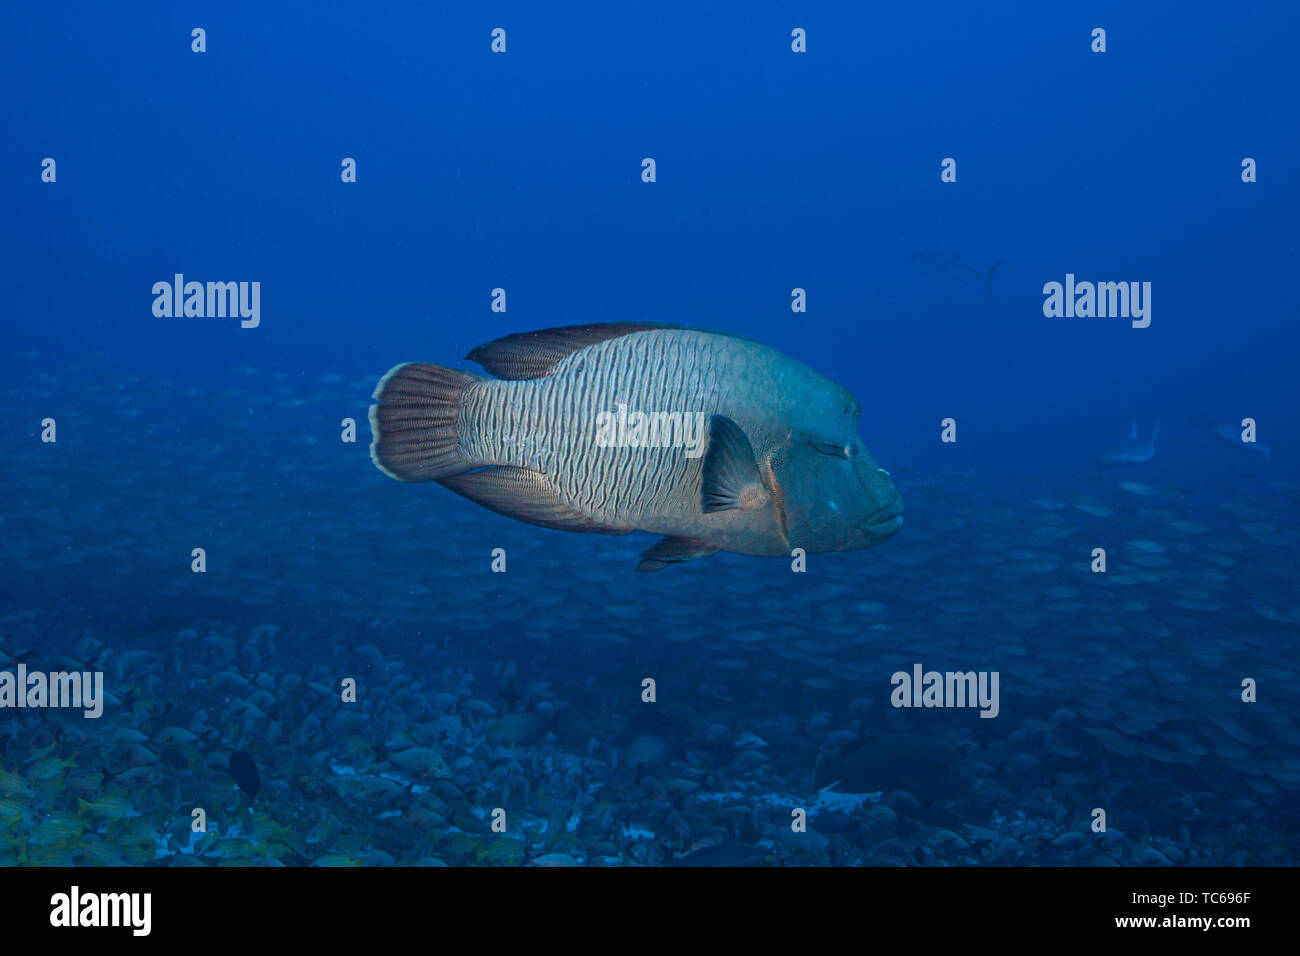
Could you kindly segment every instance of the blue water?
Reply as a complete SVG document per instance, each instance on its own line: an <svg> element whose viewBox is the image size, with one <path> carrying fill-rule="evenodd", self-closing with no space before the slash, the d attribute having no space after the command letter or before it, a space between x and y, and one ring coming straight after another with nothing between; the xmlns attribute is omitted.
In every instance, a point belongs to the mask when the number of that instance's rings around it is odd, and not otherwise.
<svg viewBox="0 0 1300 956"><path fill-rule="evenodd" d="M772 864L1291 864L1298 854L1297 545L1296 238L1300 19L1290 5L1129 4L796 8L762 4L555 11L528 4L365 10L342 4L24 8L1 37L2 121L5 469L0 474L0 670L94 664L117 699L96 722L65 711L0 711L0 765L26 782L0 785L0 859L21 863L241 862L570 863L762 862ZM908 509L903 530L876 549L811 557L802 576L786 560L722 554L648 576L631 571L653 537L576 536L509 521L434 486L393 483L369 464L366 410L379 376L405 360L475 367L461 358L474 346L515 331L610 321L683 323L744 335L801 360L857 395L865 446L894 476ZM1001 712L890 707L891 675L913 665L1001 674ZM1082 280L1151 283L1151 322L1044 316L1044 285L1070 273ZM180 272L189 280L260 282L261 320L154 316L152 287ZM1099 468L1096 453L1126 438L1160 431L1150 462ZM201 804L228 843L217 855L174 822ZM251 753L261 777L250 806L225 769L231 753ZM826 766L851 767L867 797L837 801L823 790ZM1270 456L1216 438L1213 426L1250 418ZM125 796L140 816L59 818L105 796ZM52 814L72 829L23 841ZM790 808L808 809L810 833L790 832ZM361 684L356 704L337 701L345 677ZM1108 549L1106 574L1089 569L1094 547ZM192 548L206 548L208 571L191 573ZM506 574L490 571L496 547L510 555ZM940 181L943 158L956 159L957 182ZM807 53L791 51L792 29L806 29ZM492 53L492 28L506 29L506 53Z"/></svg>

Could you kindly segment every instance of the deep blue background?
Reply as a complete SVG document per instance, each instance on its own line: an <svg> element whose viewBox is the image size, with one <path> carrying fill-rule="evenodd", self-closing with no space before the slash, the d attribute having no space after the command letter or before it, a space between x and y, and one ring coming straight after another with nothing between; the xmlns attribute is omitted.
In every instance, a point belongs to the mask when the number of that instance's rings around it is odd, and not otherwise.
<svg viewBox="0 0 1300 956"><path fill-rule="evenodd" d="M776 345L849 386L862 400L867 443L884 464L971 463L986 472L1053 473L1078 468L1086 451L1162 420L1160 475L1209 467L1185 418L1201 409L1223 421L1255 416L1279 475L1295 463L1284 451L1297 421L1296 346L1298 12L1295 4L920 4L655 4L618 10L497 3L472 5L156 4L24 6L0 32L0 71L5 92L0 157L6 351L0 359L58 373L76 355L103 349L123 372L224 389L234 366L284 370L304 388L326 371L357 379L409 359L456 362L471 346L507 332L577 322L652 318L738 331ZM195 280L261 280L262 327L244 331L232 320L154 319L150 286L178 271ZM1153 324L1043 318L1041 286L1070 272L1093 279L1153 282ZM990 299L978 283L934 284L912 267L916 251L954 252L981 268L1003 259ZM333 430L279 405L260 413L267 429ZM938 443L939 419L959 419L959 445ZM792 287L808 289L809 313L790 314ZM940 183L939 160L957 157L958 183ZM1240 183L1243 156L1259 161L1259 183ZM1092 27L1108 29L1108 53L1089 52ZM808 30L808 54L789 51L792 27ZM507 28L508 54L492 55L489 32ZM191 27L207 29L208 53L190 52ZM340 182L342 157L357 158L359 182ZM508 290L508 314L489 311L491 289ZM58 184L40 182L40 160L58 160ZM642 157L658 160L658 183L640 182Z"/></svg>
<svg viewBox="0 0 1300 956"><path fill-rule="evenodd" d="M563 8L538 4L65 4L23 7L0 24L1 391L0 653L101 655L120 692L154 699L114 715L154 737L169 724L220 727L219 749L250 751L263 767L266 816L298 826L333 813L330 801L299 798L298 768L356 758L346 724L310 731L317 702L289 680L363 673L365 729L379 742L435 735L424 720L444 691L543 713L511 683L508 664L562 703L535 754L580 772L634 824L651 808L617 752L639 734L662 735L674 775L699 748L720 752L716 793L758 807L810 796L829 740L913 733L968 751L968 767L943 776L976 789L929 819L1011 833L996 862L1294 863L1297 769L1296 423L1299 4L750 4ZM850 387L863 405L862 434L907 499L906 527L881 549L815 558L801 575L785 561L722 555L650 576L631 572L651 536L569 536L494 516L436 487L392 483L369 465L364 415L376 379L399 361L458 363L473 346L512 331L629 319L717 327L770 343ZM1003 719L887 707L888 675L913 663L1003 674ZM180 271L190 280L262 282L262 326L245 331L236 319L154 318L152 285ZM1042 286L1071 272L1083 280L1152 282L1153 321L1044 318ZM875 824L843 839L853 861L968 862L960 846L925 856L907 812L892 850ZM231 795L221 762L131 791L143 811L171 817L176 792ZM60 753L76 755L78 779L119 768L118 737L69 722ZM1162 425L1155 461L1100 473L1088 456L1125 435ZM274 716L254 719L212 676L232 667L278 689ZM714 722L771 739L772 772L740 773ZM1218 443L1205 423L1256 418L1271 463ZM920 251L998 270L989 296L980 277L937 282L913 263ZM1074 850L1046 842L1109 806L1118 836ZM51 745L46 724L29 719L0 750L23 770ZM446 854L403 822L385 834L362 799L384 853ZM496 759L474 715L469 739L441 742L489 775ZM637 696L644 674L662 681L664 719L650 723ZM1259 703L1239 703L1242 676L1259 680ZM342 417L362 422L358 443L338 440ZM552 815L538 787L518 812ZM488 571L493 548L509 551L510 575ZM940 419L958 419L959 443L940 443ZM809 53L790 52L791 28L808 30ZM190 574L193 547L208 549L208 573ZM508 30L508 53L490 53L491 28ZM44 417L58 419L57 444L37 440ZM1091 574L1093 548L1106 546L1111 570ZM940 160L958 159L958 183L940 182ZM1108 30L1108 53L1089 52L1093 27ZM33 806L72 808L72 787ZM809 312L790 313L792 288L807 289ZM1259 161L1259 183L1240 182L1245 156ZM342 158L357 159L359 182L340 182ZM58 183L41 183L42 158L58 160ZM476 806L498 795L466 776ZM493 288L507 289L509 312L490 311ZM190 52L194 26L207 29L207 53ZM658 182L640 182L645 156L657 159ZM269 622L279 651L252 639ZM0 831L0 863L20 847Z"/></svg>

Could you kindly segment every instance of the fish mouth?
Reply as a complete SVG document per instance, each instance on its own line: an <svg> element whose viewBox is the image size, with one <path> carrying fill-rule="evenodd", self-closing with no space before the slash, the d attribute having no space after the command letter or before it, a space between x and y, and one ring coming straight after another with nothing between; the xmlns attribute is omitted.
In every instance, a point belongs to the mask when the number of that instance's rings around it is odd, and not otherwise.
<svg viewBox="0 0 1300 956"><path fill-rule="evenodd" d="M902 503L899 501L875 513L865 526L865 530L874 536L887 537L897 532L903 526Z"/></svg>

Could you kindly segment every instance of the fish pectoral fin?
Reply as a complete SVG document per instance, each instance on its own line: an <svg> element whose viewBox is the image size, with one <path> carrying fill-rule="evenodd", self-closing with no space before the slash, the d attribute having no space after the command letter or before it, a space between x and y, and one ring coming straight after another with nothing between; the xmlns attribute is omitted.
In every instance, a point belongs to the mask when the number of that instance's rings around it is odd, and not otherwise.
<svg viewBox="0 0 1300 956"><path fill-rule="evenodd" d="M647 572L661 569L670 565L708 556L722 550L704 540L683 537L665 536L656 544L640 555L641 559L636 568L637 572Z"/></svg>
<svg viewBox="0 0 1300 956"><path fill-rule="evenodd" d="M513 466L497 466L439 479L440 484L490 510L524 522L556 530L617 535L629 534L631 529L609 527L578 511L565 502L551 479L541 472Z"/></svg>
<svg viewBox="0 0 1300 956"><path fill-rule="evenodd" d="M732 419L715 413L710 419L709 440L702 467L701 509L706 514L735 509L747 510L759 507L767 502L769 495L762 481L751 443L741 428Z"/></svg>

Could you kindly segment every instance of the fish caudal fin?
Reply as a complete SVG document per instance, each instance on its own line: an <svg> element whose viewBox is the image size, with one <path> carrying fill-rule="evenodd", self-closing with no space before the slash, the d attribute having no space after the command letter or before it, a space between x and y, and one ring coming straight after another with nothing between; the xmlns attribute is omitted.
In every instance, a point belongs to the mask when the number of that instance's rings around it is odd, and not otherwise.
<svg viewBox="0 0 1300 956"><path fill-rule="evenodd" d="M985 275L985 279L986 293L992 297L992 279L994 273L1003 262L1002 259L993 263L988 269Z"/></svg>
<svg viewBox="0 0 1300 956"><path fill-rule="evenodd" d="M433 480L466 471L474 465L458 451L457 418L465 392L483 378L475 374L426 363L406 363L395 367L385 375L376 388L373 397L382 404L370 406L369 417L372 432L371 459L382 472L398 480L413 482Z"/></svg>

